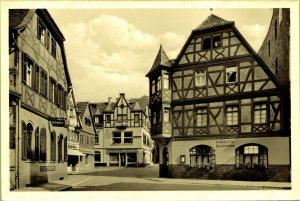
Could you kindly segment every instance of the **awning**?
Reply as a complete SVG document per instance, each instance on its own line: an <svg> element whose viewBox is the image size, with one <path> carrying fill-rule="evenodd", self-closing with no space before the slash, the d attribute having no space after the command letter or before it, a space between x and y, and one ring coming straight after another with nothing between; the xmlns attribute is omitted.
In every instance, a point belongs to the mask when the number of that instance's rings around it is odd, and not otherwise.
<svg viewBox="0 0 300 201"><path fill-rule="evenodd" d="M81 156L86 155L78 150L68 149L67 153L68 155L72 155L79 156L77 155Z"/></svg>

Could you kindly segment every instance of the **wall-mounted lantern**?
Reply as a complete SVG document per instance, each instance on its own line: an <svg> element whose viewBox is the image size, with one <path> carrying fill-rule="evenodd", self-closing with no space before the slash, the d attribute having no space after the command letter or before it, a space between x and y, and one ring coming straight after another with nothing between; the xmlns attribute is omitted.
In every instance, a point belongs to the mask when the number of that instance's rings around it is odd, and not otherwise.
<svg viewBox="0 0 300 201"><path fill-rule="evenodd" d="M181 155L180 157L180 161L181 163L185 163L186 159L185 155Z"/></svg>

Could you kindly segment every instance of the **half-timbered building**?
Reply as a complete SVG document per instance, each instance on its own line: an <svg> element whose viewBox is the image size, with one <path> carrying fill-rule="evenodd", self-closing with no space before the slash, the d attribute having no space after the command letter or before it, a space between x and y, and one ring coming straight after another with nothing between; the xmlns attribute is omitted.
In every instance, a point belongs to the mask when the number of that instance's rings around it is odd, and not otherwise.
<svg viewBox="0 0 300 201"><path fill-rule="evenodd" d="M176 59L170 60L161 46L153 65L148 74L150 94L149 106L151 111L151 137L158 142L160 153L160 175L170 177L221 179L256 180L289 181L290 155L290 134L282 129L284 117L283 112L282 86L277 78L255 52L237 29L232 21L225 20L212 14L192 31Z"/></svg>
<svg viewBox="0 0 300 201"><path fill-rule="evenodd" d="M66 124L66 98L71 82L68 71L64 47L64 37L47 10L43 9L14 9L9 11L9 60L11 89L13 110L12 109L13 130L11 133L12 151L10 156L11 162L11 188L16 188L33 185L64 178L67 173L67 136L68 132Z"/></svg>
<svg viewBox="0 0 300 201"><path fill-rule="evenodd" d="M97 103L92 104L93 115L97 132L97 135L95 139L95 166L144 166L152 164L152 151L153 143L149 131L148 108L148 97L144 96L138 99L127 100L124 93L120 93L120 95L116 100L116 102L112 102L110 97L107 102Z"/></svg>

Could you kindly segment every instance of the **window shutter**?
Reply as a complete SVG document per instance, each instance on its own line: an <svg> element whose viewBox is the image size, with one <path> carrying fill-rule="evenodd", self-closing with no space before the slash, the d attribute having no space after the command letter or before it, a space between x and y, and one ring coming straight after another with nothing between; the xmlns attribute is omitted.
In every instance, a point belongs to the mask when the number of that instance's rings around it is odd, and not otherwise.
<svg viewBox="0 0 300 201"><path fill-rule="evenodd" d="M51 133L51 159L52 161L56 161L56 134L55 133Z"/></svg>
<svg viewBox="0 0 300 201"><path fill-rule="evenodd" d="M47 91L48 89L48 76L46 72L44 72L45 79L44 77L45 81L45 96L47 99L48 95Z"/></svg>
<svg viewBox="0 0 300 201"><path fill-rule="evenodd" d="M31 83L32 83L31 87L35 90L36 90L36 82L35 75L36 77L35 66L37 64L33 64L32 67L31 71L32 73Z"/></svg>
<svg viewBox="0 0 300 201"><path fill-rule="evenodd" d="M26 160L27 158L27 128L25 122L22 121L22 160Z"/></svg>
<svg viewBox="0 0 300 201"><path fill-rule="evenodd" d="M39 73L40 75L39 71L39 67L36 63L35 68L35 72L36 70L35 75L35 86L37 91L39 92L39 78L40 80L39 75L40 77Z"/></svg>

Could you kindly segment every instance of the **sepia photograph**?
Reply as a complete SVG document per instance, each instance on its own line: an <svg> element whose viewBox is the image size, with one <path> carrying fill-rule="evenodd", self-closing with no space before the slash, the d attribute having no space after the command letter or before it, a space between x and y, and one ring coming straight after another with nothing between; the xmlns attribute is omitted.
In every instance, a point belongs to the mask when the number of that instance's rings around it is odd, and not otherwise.
<svg viewBox="0 0 300 201"><path fill-rule="evenodd" d="M248 2L239 3L235 2L173 1L156 2L136 1L125 2L93 1L26 1L23 6L20 1L2 1L1 7L1 197L5 200L70 200L239 200L274 199L295 200L300 199L299 188L299 112L299 1L291 1L287 4L280 1Z"/></svg>

